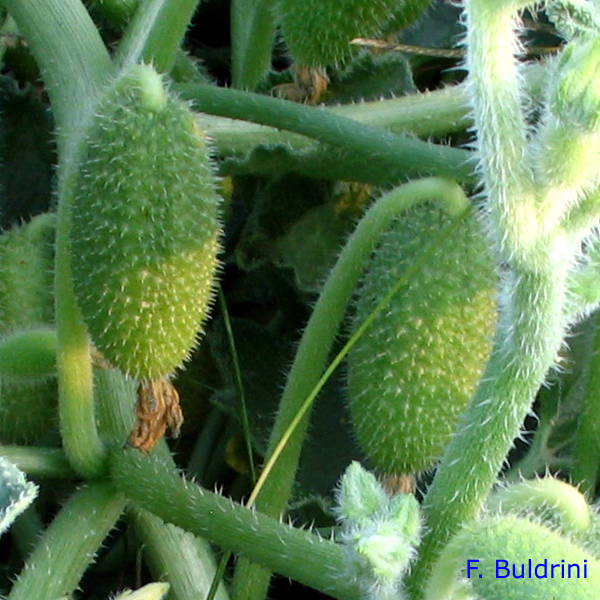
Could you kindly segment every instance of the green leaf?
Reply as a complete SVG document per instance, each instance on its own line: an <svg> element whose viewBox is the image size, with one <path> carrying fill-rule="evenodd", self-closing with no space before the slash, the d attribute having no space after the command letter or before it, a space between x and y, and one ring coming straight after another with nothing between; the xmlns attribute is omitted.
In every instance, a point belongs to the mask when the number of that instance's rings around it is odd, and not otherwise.
<svg viewBox="0 0 600 600"><path fill-rule="evenodd" d="M310 292L318 292L335 261L344 241L354 225L354 220L349 213L338 213L333 203L327 203L312 209L294 224L287 233L278 240L276 245L278 256L276 264L283 267L291 267L294 271L297 286L300 290Z"/></svg>
<svg viewBox="0 0 600 600"><path fill-rule="evenodd" d="M0 533L6 531L14 521L16 517L26 510L37 495L38 489L36 485L27 481L23 472L7 459L0 457Z"/></svg>
<svg viewBox="0 0 600 600"><path fill-rule="evenodd" d="M332 95L335 102L342 104L361 101L377 100L416 92L409 63L405 56L399 53L392 53L379 55L366 52L361 54L340 73L331 77L331 85L329 91Z"/></svg>

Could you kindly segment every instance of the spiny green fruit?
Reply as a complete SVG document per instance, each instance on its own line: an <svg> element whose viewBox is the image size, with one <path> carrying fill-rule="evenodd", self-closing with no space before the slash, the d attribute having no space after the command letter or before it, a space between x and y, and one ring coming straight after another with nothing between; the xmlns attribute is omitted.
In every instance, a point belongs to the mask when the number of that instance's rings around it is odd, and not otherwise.
<svg viewBox="0 0 600 600"><path fill-rule="evenodd" d="M219 226L218 213L220 200L215 190L215 180L206 142L189 107L166 92L161 78L150 66L136 65L119 77L100 103L86 135L84 149L73 186L74 194L71 216L71 241L73 281L78 302L94 343L109 361L130 376L146 381L168 376L186 359L193 347L212 298L217 261Z"/></svg>
<svg viewBox="0 0 600 600"><path fill-rule="evenodd" d="M456 427L458 417L466 406L481 376L490 352L496 317L496 281L495 270L480 225L471 213L396 295L359 339L348 355L348 402L357 439L374 466L384 473L409 474L430 468L441 455ZM436 206L427 204L397 218L389 231L384 233L367 267L357 293L354 329L362 323L431 242L436 239L450 222L450 217Z"/></svg>
<svg viewBox="0 0 600 600"><path fill-rule="evenodd" d="M54 250L53 244L55 232L56 218L54 214L46 213L34 217L29 223L11 228L0 235L0 331L5 332L53 322L54 307L52 290Z"/></svg>
<svg viewBox="0 0 600 600"><path fill-rule="evenodd" d="M33 341L34 345L29 344L27 352L23 354L19 373L14 373L14 363L11 376L5 373L0 378L0 443L53 443L56 432L56 380L46 377L31 377L32 371L41 366L38 359L47 365L46 374L53 370L48 361L52 362L51 351L55 332L47 326L52 324L54 315L53 278L55 214L43 214L35 217L27 224L14 227L0 235L0 335L6 344L18 338ZM14 349L5 353L8 360L18 360Z"/></svg>
<svg viewBox="0 0 600 600"><path fill-rule="evenodd" d="M390 33L396 33L400 32L414 24L421 17L432 2L432 0L404 0L400 6L386 23L382 33L386 35Z"/></svg>
<svg viewBox="0 0 600 600"><path fill-rule="evenodd" d="M470 582L480 600L548 600L554 598L564 600L590 600L600 598L600 562L594 556L565 537L543 525L513 516L484 519L469 527L465 533L460 534L460 547L464 558L480 562L470 564L477 567L477 571L471 571Z"/></svg>
<svg viewBox="0 0 600 600"><path fill-rule="evenodd" d="M309 67L321 67L340 63L352 54L351 40L358 37L375 37L392 14L398 13L398 8L404 3L400 0L280 0L279 5L280 18L284 37L291 53L298 64Z"/></svg>

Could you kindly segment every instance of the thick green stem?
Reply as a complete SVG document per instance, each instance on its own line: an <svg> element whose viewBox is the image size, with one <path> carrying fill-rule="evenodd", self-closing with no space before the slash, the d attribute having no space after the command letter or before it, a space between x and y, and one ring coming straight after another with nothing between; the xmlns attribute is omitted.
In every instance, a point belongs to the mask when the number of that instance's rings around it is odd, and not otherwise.
<svg viewBox="0 0 600 600"><path fill-rule="evenodd" d="M455 436L448 447L425 499L424 506L427 533L421 546L419 560L410 579L414 598L421 598L423 583L426 579L432 563L452 535L466 522L476 517L497 477L508 452L531 406L536 393L553 363L560 348L565 331L564 304L569 258L575 252L571 244L559 238L551 244L546 256L546 269L542 271L520 271L510 277L505 283L504 297L506 301L503 307L493 352L480 384Z"/></svg>
<svg viewBox="0 0 600 600"><path fill-rule="evenodd" d="M483 182L488 199L487 204L498 246L509 259L519 258L527 262L530 253L535 252L536 239L542 226L537 220L537 210L532 168L528 152L527 130L523 113L524 93L521 67L516 58L519 48L515 30L517 26L516 11L527 2L512 1L468 0L465 4L468 49L466 64L469 72L468 85L477 133L477 142Z"/></svg>
<svg viewBox="0 0 600 600"><path fill-rule="evenodd" d="M4 4L12 15L25 36L42 71L50 96L57 126L59 147L59 199L56 247L55 290L59 382L61 430L65 451L74 468L82 474L93 476L103 469L104 449L96 430L93 401L92 372L86 328L82 322L72 288L68 234L69 226L70 183L80 137L102 88L107 82L112 72L109 56L92 21L79 0L48 0L41 4L33 0L4 0Z"/></svg>
<svg viewBox="0 0 600 600"><path fill-rule="evenodd" d="M134 450L116 451L111 457L110 465L112 482L136 505L149 511L164 520L199 536L210 539L224 548L243 555L286 576L340 599L359 600L360 592L356 584L345 577L345 551L341 546L320 538L314 534L285 525L278 521L245 508L224 497L202 489L193 483L184 481L171 466L158 456L145 456Z"/></svg>
<svg viewBox="0 0 600 600"><path fill-rule="evenodd" d="M55 600L64 595L70 596L77 588L82 575L93 560L95 554L120 515L124 507L124 498L105 483L97 482L86 485L70 499L43 534L9 596L9 600Z"/></svg>
<svg viewBox="0 0 600 600"><path fill-rule="evenodd" d="M364 265L380 235L390 224L393 218L411 206L429 199L438 199L447 206L454 215L468 204L463 192L454 182L432 178L409 183L396 189L384 196L366 213L349 239L338 260L328 277L304 333L294 360L279 407L278 414L271 434L266 459L270 458L322 374L334 340ZM309 419L308 412L290 437L262 488L256 497L256 507L262 512L275 517L285 510L295 475L301 449L304 441ZM252 574L253 568L241 560L234 579L234 588L245 587L245 598L258 598L263 595L268 584L268 574L264 569L261 577ZM255 588L250 587L249 579L254 582Z"/></svg>
<svg viewBox="0 0 600 600"><path fill-rule="evenodd" d="M152 571L154 580L168 581L171 587L170 600L196 600L206 598L215 574L216 562L208 563L207 558L212 552L207 542L173 525L166 524L160 519L147 511L132 508L129 512L136 534L144 548L144 554ZM222 582L215 595L215 600L228 600L229 596Z"/></svg>
<svg viewBox="0 0 600 600"><path fill-rule="evenodd" d="M449 133L466 129L471 123L469 118L465 89L463 84L422 94L415 94L392 99L355 104L326 107L318 109L326 114L331 113L374 127L385 129L398 134L409 133L425 136L443 136ZM202 115L203 128L210 137L214 148L222 156L229 156L248 152L260 144L268 145L283 144L297 150L305 149L315 144L312 139L273 127L268 127L248 122L207 115ZM180 86L174 84L173 88L176 92Z"/></svg>
<svg viewBox="0 0 600 600"><path fill-rule="evenodd" d="M573 468L571 474L574 482L589 498L593 498L600 467L600 329L598 323L598 317L596 317L595 328L595 336L589 368L588 379L586 383L582 412L579 417L578 429L573 452Z"/></svg>
<svg viewBox="0 0 600 600"><path fill-rule="evenodd" d="M140 62L151 63L160 74L170 71L174 64L187 28L196 8L199 0L149 0L141 5L135 13L127 29L117 52L116 61L119 66L124 69Z"/></svg>
<svg viewBox="0 0 600 600"><path fill-rule="evenodd" d="M0 446L0 456L5 457L30 476L36 478L67 478L76 476L68 461L63 450L55 448L32 447L22 446L5 446Z"/></svg>
<svg viewBox="0 0 600 600"><path fill-rule="evenodd" d="M342 149L346 152L365 161L396 172L405 171L406 177L430 174L466 181L472 180L472 165L466 161L468 154L461 150L436 145L414 139L402 137L364 125L317 108L243 91L191 84L181 84L174 87L182 97L194 101L196 109L209 114L254 122L298 133Z"/></svg>
<svg viewBox="0 0 600 600"><path fill-rule="evenodd" d="M356 104L322 107L318 109L326 114L331 113L354 120L367 125L388 130L397 134L411 133L418 136L444 136L450 133L463 130L472 124L467 103L466 85L462 84L430 92L414 94L391 99ZM248 122L203 114L202 121L203 127L211 139L212 145L220 156L226 157L238 154L245 154L260 144L268 145L283 144L297 150L306 149L315 143L309 138L274 127L268 127ZM537 99L540 95L541 80L546 77L546 70L537 63L533 63L526 70L528 93ZM177 92L178 86L174 85L173 89ZM315 108L308 108L309 112Z"/></svg>
<svg viewBox="0 0 600 600"><path fill-rule="evenodd" d="M166 576L171 586L173 600L195 600L206 596L216 571L214 554L208 543L164 522L146 511L132 509L130 514L136 531L147 551L147 557L156 579ZM134 425L134 408L137 398L136 383L115 369L98 370L95 379L100 427L107 444L118 450L122 448ZM175 465L165 441L161 439L153 453L161 459L166 467L174 472ZM217 600L227 600L226 592L221 583L216 596Z"/></svg>
<svg viewBox="0 0 600 600"><path fill-rule="evenodd" d="M276 28L275 15L275 0L231 0L231 40L232 62L232 85L237 88L252 90L269 71L271 67L271 57Z"/></svg>

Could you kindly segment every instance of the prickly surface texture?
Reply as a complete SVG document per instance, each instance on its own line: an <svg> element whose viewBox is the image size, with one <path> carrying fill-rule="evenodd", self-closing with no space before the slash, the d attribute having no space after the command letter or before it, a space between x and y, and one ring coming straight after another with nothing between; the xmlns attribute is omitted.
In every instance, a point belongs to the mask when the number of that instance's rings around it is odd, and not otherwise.
<svg viewBox="0 0 600 600"><path fill-rule="evenodd" d="M441 455L455 429L458 417L466 406L481 376L490 352L496 319L496 283L495 270L478 222L471 214L389 303L358 341L348 355L348 402L357 439L374 466L386 473L412 473L430 468ZM362 323L418 256L441 232L449 222L449 217L434 205L424 205L396 220L391 229L384 234L366 269L358 293L353 328Z"/></svg>
<svg viewBox="0 0 600 600"><path fill-rule="evenodd" d="M9 335L15 332L47 326L53 322L54 302L52 290L54 252L55 214L43 214L35 217L27 224L16 226L0 235L0 336ZM56 437L56 403L57 393L55 380L48 378L5 377L0 378L0 443L52 443Z"/></svg>
<svg viewBox="0 0 600 600"><path fill-rule="evenodd" d="M580 600L600 597L600 563L594 556L551 529L518 517L508 516L484 520L471 526L468 533L464 535L461 547L465 557L479 560L477 572L471 572L470 580L477 595L482 600L525 600L547 600L554 598L568 600ZM535 576L535 566L546 561L547 576L542 578ZM578 569L573 567L569 578L568 565L579 565L579 577L575 577ZM513 578L513 564L517 576L524 574L524 578ZM538 575L544 576L544 567L538 567ZM529 577L529 560L531 560L532 577ZM587 565L587 575L584 579L584 565ZM510 568L510 576L506 577L506 567ZM557 565L553 572L551 565Z"/></svg>
<svg viewBox="0 0 600 600"><path fill-rule="evenodd" d="M303 66L318 67L337 64L349 57L352 52L351 40L358 37L372 37L377 35L382 27L401 4L401 0L279 0L279 11L284 38L295 61Z"/></svg>
<svg viewBox="0 0 600 600"><path fill-rule="evenodd" d="M52 323L54 311L52 289L54 252L53 245L55 226L55 214L43 214L35 217L27 224L13 227L0 235L0 331L10 332L16 329L32 327Z"/></svg>
<svg viewBox="0 0 600 600"><path fill-rule="evenodd" d="M94 343L108 360L127 374L141 380L150 380L169 375L184 362L193 347L212 298L218 251L218 195L205 141L188 106L166 94L158 75L149 66L136 66L120 78L101 103L86 137L85 148L75 182L71 229L72 270L76 296Z"/></svg>

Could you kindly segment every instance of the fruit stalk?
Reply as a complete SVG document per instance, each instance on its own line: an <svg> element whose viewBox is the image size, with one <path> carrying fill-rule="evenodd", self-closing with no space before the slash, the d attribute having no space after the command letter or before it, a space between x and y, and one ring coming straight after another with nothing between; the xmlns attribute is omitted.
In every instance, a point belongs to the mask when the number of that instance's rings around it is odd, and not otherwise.
<svg viewBox="0 0 600 600"><path fill-rule="evenodd" d="M266 460L270 458L318 381L323 371L335 337L363 267L382 231L388 228L392 219L411 206L429 199L439 199L452 214L458 214L468 206L466 197L459 186L447 180L432 178L411 182L395 189L379 199L364 216L346 244L335 266L329 275L303 335L280 402L278 414L271 434ZM303 418L281 454L265 484L256 497L257 510L276 517L284 510L290 493L308 423L308 415ZM234 577L234 589L245 589L244 598L263 598L268 584L268 573L253 580L255 587L248 586L248 573L253 570L248 561L241 561Z"/></svg>

